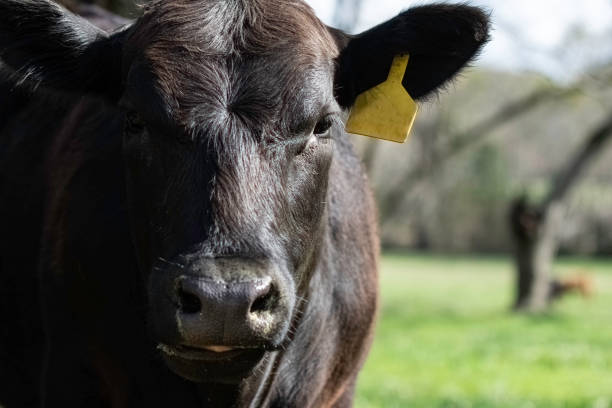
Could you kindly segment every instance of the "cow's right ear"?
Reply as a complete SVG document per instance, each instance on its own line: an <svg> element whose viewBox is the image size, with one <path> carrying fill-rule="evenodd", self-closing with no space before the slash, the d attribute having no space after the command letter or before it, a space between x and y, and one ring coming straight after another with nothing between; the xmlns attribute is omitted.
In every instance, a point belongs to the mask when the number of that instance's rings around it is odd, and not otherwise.
<svg viewBox="0 0 612 408"><path fill-rule="evenodd" d="M121 56L122 32L110 36L87 21L69 12L53 2L46 0L0 0L0 69L5 70L19 82L34 87L45 87L61 91L84 94L94 94L113 100L117 99L121 92Z"/></svg>
<svg viewBox="0 0 612 408"><path fill-rule="evenodd" d="M410 95L416 100L424 98L453 78L478 52L489 39L489 16L482 9L465 5L433 4L409 9L390 20L356 36L349 36L337 30L331 29L332 34L341 50L337 63L335 83L336 98L343 108L350 108L359 94L378 85L386 80L394 57L400 54L409 54L409 61L402 83Z"/></svg>

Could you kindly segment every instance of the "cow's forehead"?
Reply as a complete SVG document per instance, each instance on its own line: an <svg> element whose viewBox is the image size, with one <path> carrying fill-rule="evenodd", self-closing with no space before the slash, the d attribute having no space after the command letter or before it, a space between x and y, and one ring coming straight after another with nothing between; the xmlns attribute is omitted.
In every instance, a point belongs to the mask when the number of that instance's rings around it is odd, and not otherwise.
<svg viewBox="0 0 612 408"><path fill-rule="evenodd" d="M160 59L171 51L175 53L212 55L249 54L263 55L275 52L279 49L292 47L295 51L307 55L333 55L337 53L337 49L327 29L315 15L310 7L301 0L157 0L150 3L144 14L137 22L134 27L131 41L134 48L147 49L157 54Z"/></svg>
<svg viewBox="0 0 612 408"><path fill-rule="evenodd" d="M334 111L338 109L333 94L333 61L322 59L310 64L299 64L295 66L285 63L291 54L273 56L246 58L232 58L224 59L207 57L205 61L191 59L178 64L156 66L150 61L143 59L130 72L127 83L126 99L149 120L160 121L159 125L173 124L182 128L193 129L226 121L228 115L237 116L257 130L264 131L260 126L264 125L281 131L292 130L316 119L328 110Z"/></svg>
<svg viewBox="0 0 612 408"><path fill-rule="evenodd" d="M174 118L186 124L206 122L206 118L193 119L204 112L219 118L229 111L249 117L258 116L260 122L266 122L266 115L278 118L283 116L301 120L296 114L308 115L311 108L329 98L332 64L338 50L326 28L314 15L309 7L298 0L184 0L176 0L170 3L166 0L154 3L136 26L130 42L132 53L150 75L162 104L172 110ZM281 110L288 111L289 115L281 115Z"/></svg>

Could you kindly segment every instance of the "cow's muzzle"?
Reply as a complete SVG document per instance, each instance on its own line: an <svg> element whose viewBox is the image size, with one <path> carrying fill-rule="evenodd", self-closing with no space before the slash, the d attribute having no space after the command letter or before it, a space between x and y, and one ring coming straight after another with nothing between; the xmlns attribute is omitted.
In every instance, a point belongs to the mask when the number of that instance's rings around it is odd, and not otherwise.
<svg viewBox="0 0 612 408"><path fill-rule="evenodd" d="M270 277L265 277L249 280L233 282L219 281L190 276L181 276L175 285L174 304L177 324L184 343L196 346L209 347L243 347L254 346L266 341L279 325L279 307L280 296Z"/></svg>
<svg viewBox="0 0 612 408"><path fill-rule="evenodd" d="M212 380L224 377L218 370L229 370L235 373L228 377L240 379L249 374L266 352L276 349L286 338L291 318L295 296L292 283L287 274L270 262L231 258L204 259L188 264L177 263L157 270L151 277L150 285L151 321L159 348L170 368L178 374L191 380L200 381Z"/></svg>

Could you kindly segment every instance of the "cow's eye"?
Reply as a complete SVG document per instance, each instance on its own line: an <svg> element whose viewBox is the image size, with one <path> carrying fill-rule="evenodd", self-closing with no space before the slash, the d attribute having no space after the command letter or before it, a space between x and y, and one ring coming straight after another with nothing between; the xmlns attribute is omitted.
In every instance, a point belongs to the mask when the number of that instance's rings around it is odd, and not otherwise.
<svg viewBox="0 0 612 408"><path fill-rule="evenodd" d="M324 137L327 136L329 130L332 126L333 122L333 119L331 115L330 115L323 117L316 125L313 132L316 136L320 137Z"/></svg>
<svg viewBox="0 0 612 408"><path fill-rule="evenodd" d="M140 117L137 112L133 111L129 111L126 113L125 130L128 133L140 133L144 130L145 126L144 122Z"/></svg>

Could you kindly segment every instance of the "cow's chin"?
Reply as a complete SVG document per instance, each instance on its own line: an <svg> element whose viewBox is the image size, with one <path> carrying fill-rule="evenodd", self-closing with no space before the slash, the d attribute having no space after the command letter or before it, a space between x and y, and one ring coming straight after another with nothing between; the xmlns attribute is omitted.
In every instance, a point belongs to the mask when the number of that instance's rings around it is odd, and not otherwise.
<svg viewBox="0 0 612 408"><path fill-rule="evenodd" d="M161 343L158 347L168 368L176 374L192 382L234 384L241 382L255 372L260 365L264 363L269 352L264 348L237 348L215 347L200 349L181 346L170 346Z"/></svg>

